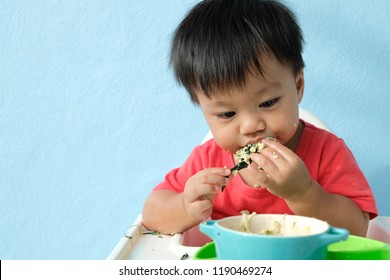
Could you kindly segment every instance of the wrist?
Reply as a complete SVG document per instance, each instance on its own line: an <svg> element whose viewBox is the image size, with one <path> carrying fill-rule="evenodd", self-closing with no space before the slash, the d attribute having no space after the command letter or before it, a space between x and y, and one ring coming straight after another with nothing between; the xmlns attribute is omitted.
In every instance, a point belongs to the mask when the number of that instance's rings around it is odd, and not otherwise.
<svg viewBox="0 0 390 280"><path fill-rule="evenodd" d="M185 200L185 196L184 193L185 192L181 193L181 197L184 217L183 217L186 224L191 225L191 227L196 225L200 223L204 219L200 219L195 215L194 215L190 208L191 208L190 203Z"/></svg>
<svg viewBox="0 0 390 280"><path fill-rule="evenodd" d="M314 187L314 182L315 182L310 176L310 179L304 186L300 191L287 198L285 198L286 202L296 203L300 203L310 201L309 197L311 192Z"/></svg>

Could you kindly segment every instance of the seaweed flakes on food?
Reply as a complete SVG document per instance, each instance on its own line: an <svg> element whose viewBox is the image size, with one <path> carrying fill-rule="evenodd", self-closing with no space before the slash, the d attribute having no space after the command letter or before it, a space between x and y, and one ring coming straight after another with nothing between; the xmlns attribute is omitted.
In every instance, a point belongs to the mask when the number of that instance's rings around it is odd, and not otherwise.
<svg viewBox="0 0 390 280"><path fill-rule="evenodd" d="M252 161L250 157L252 153L258 153L266 147L267 146L263 143L261 142L259 143L255 143L249 144L238 150L235 154L238 158L239 162L239 164L243 162L248 166ZM233 170L235 171L232 171L234 175L237 174L238 170Z"/></svg>
<svg viewBox="0 0 390 280"><path fill-rule="evenodd" d="M235 155L237 156L239 162L233 167L230 169L232 173L233 176L237 175L239 170L243 169L249 166L252 162L250 155L254 153L260 153L265 147L266 149L266 144L262 142L257 142L259 143L250 143L236 151ZM270 136L265 138L271 140L275 141L275 138L274 138ZM221 191L223 192L226 187L227 186L222 186Z"/></svg>

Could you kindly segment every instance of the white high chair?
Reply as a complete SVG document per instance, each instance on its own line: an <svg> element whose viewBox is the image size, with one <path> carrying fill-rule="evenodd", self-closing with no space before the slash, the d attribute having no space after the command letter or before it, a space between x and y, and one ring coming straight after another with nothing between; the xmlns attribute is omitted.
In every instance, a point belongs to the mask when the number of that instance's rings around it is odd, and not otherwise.
<svg viewBox="0 0 390 280"><path fill-rule="evenodd" d="M167 235L160 234L155 232L151 232L145 229L142 224L142 216L139 215L127 232L119 241L107 258L109 260L119 259L123 260L130 259L146 260L147 259L169 259L176 260L190 258L198 251L200 247L210 240L208 237L199 231L197 226L181 234ZM380 216L370 221L367 237L385 242L390 243L390 217ZM306 110L299 108L299 114L300 118L320 128L331 131L328 125L315 115ZM209 130L202 143L213 137Z"/></svg>

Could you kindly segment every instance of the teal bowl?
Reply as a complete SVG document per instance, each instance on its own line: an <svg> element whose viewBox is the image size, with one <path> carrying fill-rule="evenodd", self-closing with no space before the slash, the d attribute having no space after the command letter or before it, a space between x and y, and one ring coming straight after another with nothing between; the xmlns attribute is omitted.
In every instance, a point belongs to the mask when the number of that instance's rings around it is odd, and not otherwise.
<svg viewBox="0 0 390 280"><path fill-rule="evenodd" d="M344 240L348 237L349 233L347 230L330 226L325 222L314 218L292 215L268 214L258 214L251 217L248 223L251 232L244 232L240 230L243 217L241 215L226 218L219 220L211 220L200 224L200 231L206 234L213 240L216 254L213 255L212 245L203 250L209 250L198 252L195 256L196 259L203 259L216 258L220 260L309 260L313 259L318 260L327 259L327 246L332 243ZM274 228L277 223L279 231L277 235L269 235L259 234L260 231Z"/></svg>
<svg viewBox="0 0 390 280"><path fill-rule="evenodd" d="M336 242L328 245L328 259L331 260L390 260L390 244L375 240L351 235L344 241ZM216 250L214 242L209 242L203 246L194 254L193 259L196 260L216 260L217 258Z"/></svg>

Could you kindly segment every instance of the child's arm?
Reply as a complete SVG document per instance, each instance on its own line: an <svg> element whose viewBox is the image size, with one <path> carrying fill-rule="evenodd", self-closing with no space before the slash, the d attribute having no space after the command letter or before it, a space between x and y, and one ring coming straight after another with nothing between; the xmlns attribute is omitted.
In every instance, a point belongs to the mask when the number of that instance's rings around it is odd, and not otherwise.
<svg viewBox="0 0 390 280"><path fill-rule="evenodd" d="M185 230L194 226L200 222L198 219L193 218L189 215L187 213L184 206L184 193L180 193L170 190L158 190L151 193L145 202L142 214L142 223L148 229L157 231L161 233L169 234L173 233L184 232Z"/></svg>
<svg viewBox="0 0 390 280"><path fill-rule="evenodd" d="M159 190L152 192L146 201L143 209L142 218L144 226L151 230L155 230L159 232L168 234L182 232L190 228L195 226L205 219L211 216L212 208L212 203L217 193L222 185L227 185L230 181L225 177L230 175L231 170L223 168L211 168L200 171L187 180L183 193L178 193L171 190Z"/></svg>
<svg viewBox="0 0 390 280"><path fill-rule="evenodd" d="M316 181L312 180L311 186L309 187L305 193L290 197L285 200L291 210L298 215L309 216L316 217L329 223L334 226L345 228L349 230L351 234L365 237L367 233L369 218L369 214L361 210L356 203L344 196L329 193L322 188Z"/></svg>
<svg viewBox="0 0 390 280"><path fill-rule="evenodd" d="M284 198L288 206L296 215L300 215L314 217L326 221L330 224L337 227L347 228L351 234L365 236L367 231L369 218L367 213L362 211L355 202L346 197L328 192L324 189L314 180L313 180L304 163L296 154L281 144L271 141L266 141L267 148L262 151L261 154L253 154L251 159L264 169L257 175L263 184L271 193Z"/></svg>

